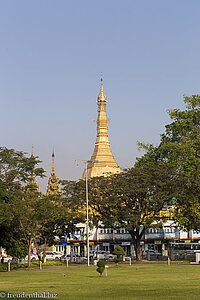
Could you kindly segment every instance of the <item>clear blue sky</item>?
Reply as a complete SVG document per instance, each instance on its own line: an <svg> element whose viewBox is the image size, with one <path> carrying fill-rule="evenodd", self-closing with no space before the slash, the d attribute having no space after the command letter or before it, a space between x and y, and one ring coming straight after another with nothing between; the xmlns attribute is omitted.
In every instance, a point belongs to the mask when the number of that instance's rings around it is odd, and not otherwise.
<svg viewBox="0 0 200 300"><path fill-rule="evenodd" d="M169 121L166 108L183 108L183 94L190 95L200 93L200 0L166 0L126 0L122 1L112 0L78 0L74 1L60 0L56 1L48 0L0 0L0 99L1 103L0 132L1 145L30 153L34 144L34 154L39 156L49 177L51 169L51 155L54 147L57 176L62 179L78 179L82 176L83 166L77 166L74 159L89 159L94 149L96 133L96 124L91 120L97 117L97 106L96 101L100 87L100 74L103 73L104 81L104 88L108 101L108 116L113 120L109 125L109 137L113 153L121 168L132 167L137 156L141 155L137 150L136 140L157 144L165 126ZM47 181L47 177L41 185L43 191Z"/></svg>

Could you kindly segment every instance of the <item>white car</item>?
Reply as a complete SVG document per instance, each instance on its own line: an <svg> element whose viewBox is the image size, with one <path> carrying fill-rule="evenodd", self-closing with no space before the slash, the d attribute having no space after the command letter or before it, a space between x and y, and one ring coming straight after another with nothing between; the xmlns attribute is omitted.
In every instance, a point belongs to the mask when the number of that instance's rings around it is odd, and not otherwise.
<svg viewBox="0 0 200 300"><path fill-rule="evenodd" d="M109 254L104 254L104 259L107 260L115 260L117 257L117 255Z"/></svg>
<svg viewBox="0 0 200 300"><path fill-rule="evenodd" d="M160 255L162 254L154 250L150 249L151 250L145 250L141 253L144 255L147 255L149 253L151 255Z"/></svg>
<svg viewBox="0 0 200 300"><path fill-rule="evenodd" d="M39 260L38 255L34 254L31 254L30 260L32 261L30 262L34 262ZM24 260L27 262L28 260L28 256L26 256Z"/></svg>
<svg viewBox="0 0 200 300"><path fill-rule="evenodd" d="M51 260L60 260L60 259L62 255L63 254L59 253L51 252L47 251L45 257L47 261L49 260L53 261Z"/></svg>

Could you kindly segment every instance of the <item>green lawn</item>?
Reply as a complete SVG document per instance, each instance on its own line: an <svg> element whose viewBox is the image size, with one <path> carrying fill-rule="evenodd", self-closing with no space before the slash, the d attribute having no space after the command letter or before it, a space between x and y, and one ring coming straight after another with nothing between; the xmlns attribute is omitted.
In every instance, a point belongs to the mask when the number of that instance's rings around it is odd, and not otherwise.
<svg viewBox="0 0 200 300"><path fill-rule="evenodd" d="M57 299L81 300L84 299L141 299L186 299L191 300L196 299L200 299L200 265L131 265L118 265L120 266L111 265L108 270L108 277L105 277L105 272L101 278L96 271L96 267L73 266L68 268L64 267L58 267L51 269L45 269L40 271L34 269L30 271L24 270L13 271L9 273L5 272L0 272L0 291L15 293L44 293L57 294ZM0 299L2 295L0 292Z"/></svg>

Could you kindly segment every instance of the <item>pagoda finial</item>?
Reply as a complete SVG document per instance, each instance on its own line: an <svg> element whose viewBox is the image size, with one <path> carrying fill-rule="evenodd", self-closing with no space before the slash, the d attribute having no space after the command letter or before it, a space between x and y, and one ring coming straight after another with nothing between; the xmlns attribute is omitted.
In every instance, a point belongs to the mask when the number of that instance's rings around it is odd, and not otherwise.
<svg viewBox="0 0 200 300"><path fill-rule="evenodd" d="M101 86L99 95L97 100L98 104L102 101L108 102L107 101L107 100L106 96L104 92L103 85L103 81L102 72L101 74Z"/></svg>
<svg viewBox="0 0 200 300"><path fill-rule="evenodd" d="M52 157L52 173L56 172L55 171L55 166L54 159L55 155L53 150Z"/></svg>

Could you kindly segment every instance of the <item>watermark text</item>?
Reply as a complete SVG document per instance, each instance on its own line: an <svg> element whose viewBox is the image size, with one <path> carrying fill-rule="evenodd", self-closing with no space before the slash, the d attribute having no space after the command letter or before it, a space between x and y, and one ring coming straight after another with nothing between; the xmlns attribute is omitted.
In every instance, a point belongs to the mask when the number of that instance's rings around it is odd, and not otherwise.
<svg viewBox="0 0 200 300"><path fill-rule="evenodd" d="M40 293L36 292L30 293L25 292L19 293L1 292L0 293L0 298L15 299L32 299L36 298L47 299L56 299L58 295L56 293L48 292L44 292Z"/></svg>

